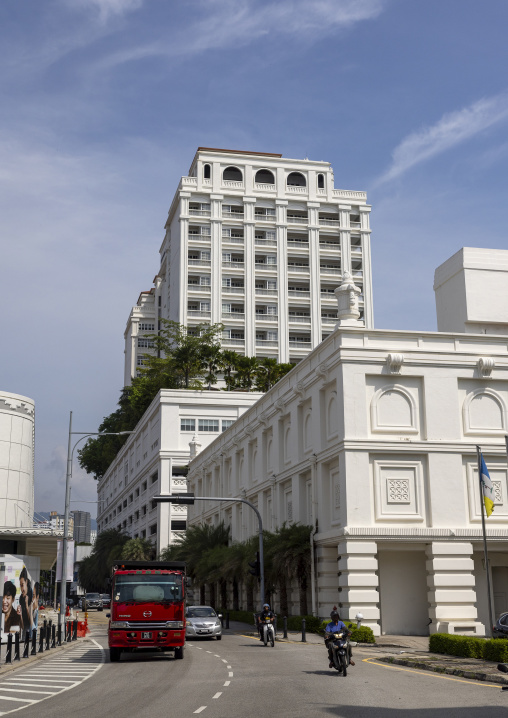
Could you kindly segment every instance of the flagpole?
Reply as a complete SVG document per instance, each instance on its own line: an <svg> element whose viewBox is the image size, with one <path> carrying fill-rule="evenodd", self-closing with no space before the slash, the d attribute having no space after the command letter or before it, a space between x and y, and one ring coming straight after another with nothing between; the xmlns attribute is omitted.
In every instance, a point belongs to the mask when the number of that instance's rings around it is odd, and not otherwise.
<svg viewBox="0 0 508 718"><path fill-rule="evenodd" d="M487 581L488 605L490 626L489 624L488 636L493 638L493 621L492 608L491 593L490 572L488 558L484 506L484 498L482 476L482 472L481 451L480 447L476 444L478 466L480 501L480 507L482 522L482 526L484 550L484 557ZM508 436L507 438L507 447L508 445Z"/></svg>

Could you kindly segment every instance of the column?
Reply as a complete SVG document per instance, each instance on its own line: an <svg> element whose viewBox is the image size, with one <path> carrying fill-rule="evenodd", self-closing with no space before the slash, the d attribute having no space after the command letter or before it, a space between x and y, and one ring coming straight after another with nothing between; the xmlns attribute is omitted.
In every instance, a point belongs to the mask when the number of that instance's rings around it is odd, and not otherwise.
<svg viewBox="0 0 508 718"><path fill-rule="evenodd" d="M427 578L429 609L429 617L432 621L429 627L430 633L470 634L481 636L485 635L485 627L477 618L473 552L472 543L447 541L449 542L433 542L426 547L427 563Z"/></svg>
<svg viewBox="0 0 508 718"><path fill-rule="evenodd" d="M310 305L311 323L311 340L312 348L315 348L322 340L321 303L320 285L321 277L319 247L319 224L318 215L320 202L308 202L308 209L309 225L308 229L309 249L310 285L310 295L311 301Z"/></svg>
<svg viewBox="0 0 508 718"><path fill-rule="evenodd" d="M245 356L254 356L256 353L255 330L255 271L254 208L257 199L250 197L244 197L244 277L245 289L244 312Z"/></svg>
<svg viewBox="0 0 508 718"><path fill-rule="evenodd" d="M278 331L279 351L278 362L285 363L289 362L289 338L288 315L288 282L287 259L287 233L286 210L288 202L285 200L276 200L276 222L277 244L277 276L278 298Z"/></svg>
<svg viewBox="0 0 508 718"><path fill-rule="evenodd" d="M322 618L329 617L332 608L339 605L339 595L337 546L324 546L318 545L315 550L316 572L317 596L317 615Z"/></svg>
<svg viewBox="0 0 508 718"><path fill-rule="evenodd" d="M211 195L211 244L210 248L211 252L211 289L210 293L211 311L211 324L222 322L222 205L223 195Z"/></svg>
<svg viewBox="0 0 508 718"><path fill-rule="evenodd" d="M350 231L350 215L351 205L339 205L340 219L341 257L341 268L342 272L346 271L351 272L351 254Z"/></svg>
<svg viewBox="0 0 508 718"><path fill-rule="evenodd" d="M180 245L180 257L179 286L177 314L175 318L173 306L171 316L181 323L187 325L188 321L187 311L188 303L188 252L189 200L192 194L185 192L180 192L180 215L179 219ZM157 308L155 305L155 318L157 321Z"/></svg>
<svg viewBox="0 0 508 718"><path fill-rule="evenodd" d="M380 635L380 607L377 550L377 543L373 541L358 541L344 540L339 543L338 548L339 560L338 564L339 574L339 612L342 619L354 621L357 613L361 613L363 617L362 624L370 627L376 635Z"/></svg>
<svg viewBox="0 0 508 718"><path fill-rule="evenodd" d="M167 503L159 503L157 510L157 552L158 554L171 543L171 504ZM167 458L161 458L159 465L159 480L158 484L160 495L171 493L171 459Z"/></svg>

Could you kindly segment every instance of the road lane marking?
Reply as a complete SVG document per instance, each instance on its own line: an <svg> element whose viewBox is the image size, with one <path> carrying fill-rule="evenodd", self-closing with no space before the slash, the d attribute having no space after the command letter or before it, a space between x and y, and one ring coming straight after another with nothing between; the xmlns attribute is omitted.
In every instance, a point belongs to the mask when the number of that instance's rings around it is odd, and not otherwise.
<svg viewBox="0 0 508 718"><path fill-rule="evenodd" d="M227 668L230 669L233 667L231 665L227 665Z"/></svg>
<svg viewBox="0 0 508 718"><path fill-rule="evenodd" d="M225 681L224 686L225 687L229 686L231 682L232 681L227 680L229 681Z"/></svg>
<svg viewBox="0 0 508 718"><path fill-rule="evenodd" d="M222 662L227 663L227 660L226 659L222 659L221 658Z"/></svg>
<svg viewBox="0 0 508 718"><path fill-rule="evenodd" d="M233 677L233 673L231 670L228 674L229 678L232 678Z"/></svg>
<svg viewBox="0 0 508 718"><path fill-rule="evenodd" d="M17 702L29 703L32 704L38 702L38 699L18 698L19 697L8 696L4 696L0 695L0 700L7 700Z"/></svg>
<svg viewBox="0 0 508 718"><path fill-rule="evenodd" d="M202 706L195 711L194 710L195 715L196 713L200 713L204 710L205 710L207 706Z"/></svg>
<svg viewBox="0 0 508 718"><path fill-rule="evenodd" d="M222 692L218 692L211 698L214 699L218 699L222 694Z"/></svg>
<svg viewBox="0 0 508 718"><path fill-rule="evenodd" d="M216 654L214 654L214 656L220 658L220 655Z"/></svg>
<svg viewBox="0 0 508 718"><path fill-rule="evenodd" d="M206 652L209 654L213 653L212 652L208 650Z"/></svg>
<svg viewBox="0 0 508 718"><path fill-rule="evenodd" d="M49 691L37 690L23 689L19 688L1 687L0 691L6 691L24 693L31 693L42 694L53 695L53 692Z"/></svg>
<svg viewBox="0 0 508 718"><path fill-rule="evenodd" d="M420 669L403 668L399 666L376 662L374 658L361 659L363 662L389 669L403 671L423 675L428 677L454 681L468 684L469 685L476 685L477 687L494 688L499 689L502 684L493 684L477 681L473 684L474 679L464 679L454 678L450 676L443 676L443 675Z"/></svg>

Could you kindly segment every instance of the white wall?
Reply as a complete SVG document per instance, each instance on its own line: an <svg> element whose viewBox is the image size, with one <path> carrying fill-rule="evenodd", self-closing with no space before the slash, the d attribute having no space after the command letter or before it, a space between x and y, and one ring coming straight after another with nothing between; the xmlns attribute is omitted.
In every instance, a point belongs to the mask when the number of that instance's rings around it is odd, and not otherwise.
<svg viewBox="0 0 508 718"><path fill-rule="evenodd" d="M379 565L381 616L381 634L410 635L428 635L428 608L426 578L426 558L423 550L409 550L404 551L380 550L378 559Z"/></svg>
<svg viewBox="0 0 508 718"><path fill-rule="evenodd" d="M0 392L0 526L11 527L31 527L33 523L34 497L34 459L33 455L34 441L34 403L32 399L15 394Z"/></svg>

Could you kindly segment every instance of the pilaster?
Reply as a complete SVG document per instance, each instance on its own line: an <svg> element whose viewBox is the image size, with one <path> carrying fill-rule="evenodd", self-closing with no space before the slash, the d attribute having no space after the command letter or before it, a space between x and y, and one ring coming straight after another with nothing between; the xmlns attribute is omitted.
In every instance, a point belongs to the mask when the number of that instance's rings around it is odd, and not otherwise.
<svg viewBox="0 0 508 718"><path fill-rule="evenodd" d="M355 620L355 616L359 611L363 616L362 624L370 627L376 635L380 635L380 609L377 546L376 542L342 540L338 545L339 593L339 612L342 619Z"/></svg>
<svg viewBox="0 0 508 718"><path fill-rule="evenodd" d="M317 600L317 615L322 618L328 618L333 606L338 606L340 599L338 577L338 560L336 547L322 546L318 545L315 550L316 566Z"/></svg>

